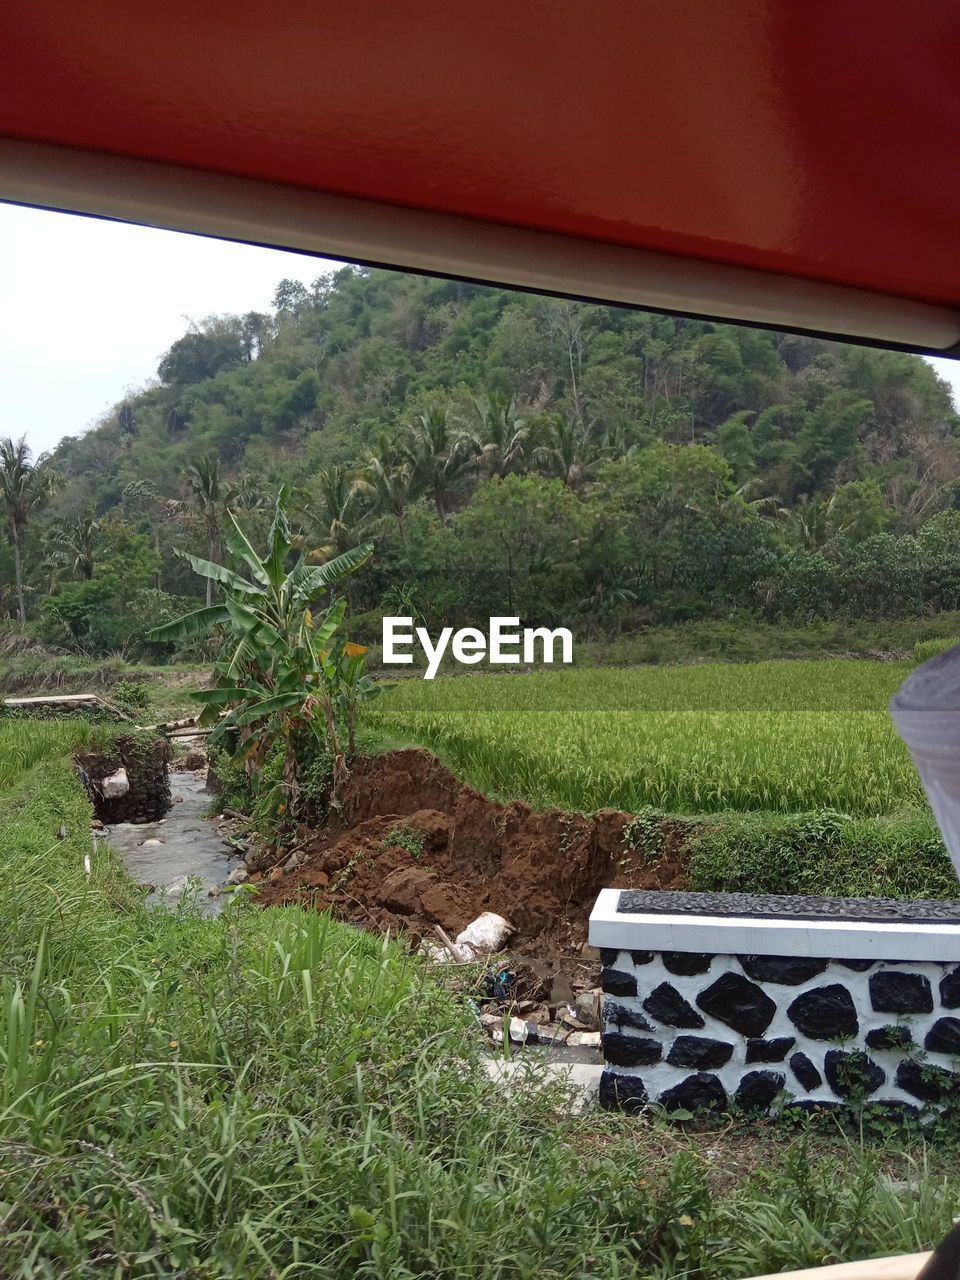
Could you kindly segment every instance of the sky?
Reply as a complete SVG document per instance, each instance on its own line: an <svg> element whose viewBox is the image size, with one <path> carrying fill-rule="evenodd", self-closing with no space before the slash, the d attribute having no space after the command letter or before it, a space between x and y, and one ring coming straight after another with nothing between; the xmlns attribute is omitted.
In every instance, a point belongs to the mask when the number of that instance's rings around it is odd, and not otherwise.
<svg viewBox="0 0 960 1280"><path fill-rule="evenodd" d="M0 437L25 435L35 454L51 448L64 436L81 434L128 394L154 379L159 359L190 324L212 314L269 310L276 283L287 277L307 283L340 265L334 261L177 233L0 203ZM960 362L935 358L931 362L953 388L954 402L960 406Z"/></svg>
<svg viewBox="0 0 960 1280"><path fill-rule="evenodd" d="M0 203L0 437L25 435L35 453L50 449L64 436L80 434L131 391L154 379L160 358L193 321L211 314L269 310L276 283L286 277L308 284L341 264L328 260L183 234Z"/></svg>

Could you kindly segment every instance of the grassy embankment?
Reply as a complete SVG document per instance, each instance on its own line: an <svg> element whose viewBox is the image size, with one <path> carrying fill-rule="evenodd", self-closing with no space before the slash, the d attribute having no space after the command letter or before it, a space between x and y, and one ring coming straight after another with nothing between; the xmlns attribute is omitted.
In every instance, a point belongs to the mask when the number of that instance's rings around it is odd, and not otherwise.
<svg viewBox="0 0 960 1280"><path fill-rule="evenodd" d="M144 907L108 849L100 848L86 877L90 808L65 756L86 725L0 725L0 1078L0 1271L11 1277L320 1277L612 1277L699 1275L707 1280L928 1247L946 1231L960 1198L960 1181L945 1154L875 1149L849 1139L810 1141L772 1128L689 1133L630 1117L569 1117L556 1094L504 1093L478 1072L468 1006L394 943L343 928L312 912L248 910L240 900L217 920Z"/></svg>

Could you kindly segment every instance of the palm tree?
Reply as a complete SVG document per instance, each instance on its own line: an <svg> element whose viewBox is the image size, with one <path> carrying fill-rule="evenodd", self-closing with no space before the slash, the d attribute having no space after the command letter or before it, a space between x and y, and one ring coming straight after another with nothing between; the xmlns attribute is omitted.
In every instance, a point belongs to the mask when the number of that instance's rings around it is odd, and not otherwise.
<svg viewBox="0 0 960 1280"><path fill-rule="evenodd" d="M404 514L407 506L415 500L419 491L419 478L409 460L391 449L382 433L378 440L377 451L370 455L367 466L362 474L365 482L369 485L375 507L380 513L391 515L396 519L401 538L405 543L406 537Z"/></svg>
<svg viewBox="0 0 960 1280"><path fill-rule="evenodd" d="M10 528L14 552L15 579L19 621L26 622L26 613L22 576L22 551L25 534L31 517L44 506L60 482L60 478L43 456L34 463L25 436L16 441L9 437L0 439L0 503Z"/></svg>
<svg viewBox="0 0 960 1280"><path fill-rule="evenodd" d="M45 533L45 543L48 554L48 564L57 568L65 567L76 574L83 580L90 580L93 576L100 520L94 516L93 507L71 519L59 518L51 522Z"/></svg>
<svg viewBox="0 0 960 1280"><path fill-rule="evenodd" d="M334 465L318 469L309 491L303 491L299 512L309 531L306 541L308 545L307 561L323 560L343 553L357 544L360 540L366 518L358 511L360 496L374 491L365 471Z"/></svg>
<svg viewBox="0 0 960 1280"><path fill-rule="evenodd" d="M561 414L556 413L545 416L541 421L543 443L536 447L533 454L534 460L547 474L559 477L567 488L577 492L595 472L600 461L600 454L588 430L578 422Z"/></svg>
<svg viewBox="0 0 960 1280"><path fill-rule="evenodd" d="M190 490L190 499L207 533L208 541L208 560L212 562L219 559L223 518L236 496L235 491L224 479L218 458L206 456L187 466L184 475ZM214 579L208 577L206 585L206 607L210 608L212 604Z"/></svg>
<svg viewBox="0 0 960 1280"><path fill-rule="evenodd" d="M525 420L518 412L515 399L492 393L484 396L472 397L470 419L465 423L464 444L472 454L472 465L490 475L503 476L520 469L529 437L529 430Z"/></svg>
<svg viewBox="0 0 960 1280"><path fill-rule="evenodd" d="M436 404L419 415L409 430L406 450L411 466L420 485L431 494L440 521L444 524L449 511L450 491L453 483L463 470L466 462L466 438L451 429L451 416L448 407Z"/></svg>

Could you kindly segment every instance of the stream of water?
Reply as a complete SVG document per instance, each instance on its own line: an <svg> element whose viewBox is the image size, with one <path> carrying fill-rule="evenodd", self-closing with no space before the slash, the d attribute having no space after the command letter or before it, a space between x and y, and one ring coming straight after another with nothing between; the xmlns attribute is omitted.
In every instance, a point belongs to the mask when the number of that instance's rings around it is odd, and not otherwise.
<svg viewBox="0 0 960 1280"><path fill-rule="evenodd" d="M193 877L203 882L197 902L205 914L216 914L222 909L223 897L209 897L209 889L223 884L232 869L237 866L236 855L218 830L215 821L206 816L215 798L206 790L205 779L190 772L170 772L171 795L181 798L162 820L143 824L119 823L106 828L102 834L120 855L134 880L153 886L168 904L176 905Z"/></svg>

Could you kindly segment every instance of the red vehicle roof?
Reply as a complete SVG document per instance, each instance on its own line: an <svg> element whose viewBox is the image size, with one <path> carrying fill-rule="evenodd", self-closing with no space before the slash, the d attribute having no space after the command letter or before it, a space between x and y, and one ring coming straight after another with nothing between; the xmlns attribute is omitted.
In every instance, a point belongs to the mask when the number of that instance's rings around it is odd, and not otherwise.
<svg viewBox="0 0 960 1280"><path fill-rule="evenodd" d="M0 197L270 242L343 256L686 310L838 332L932 350L949 349L960 339L960 10L952 0L803 0L660 0L607 0L595 7L533 0L462 5L423 0L414 5L236 0L229 6L167 0L132 5L128 0L36 0L7 9L0 51L0 135L9 140L0 147Z"/></svg>

